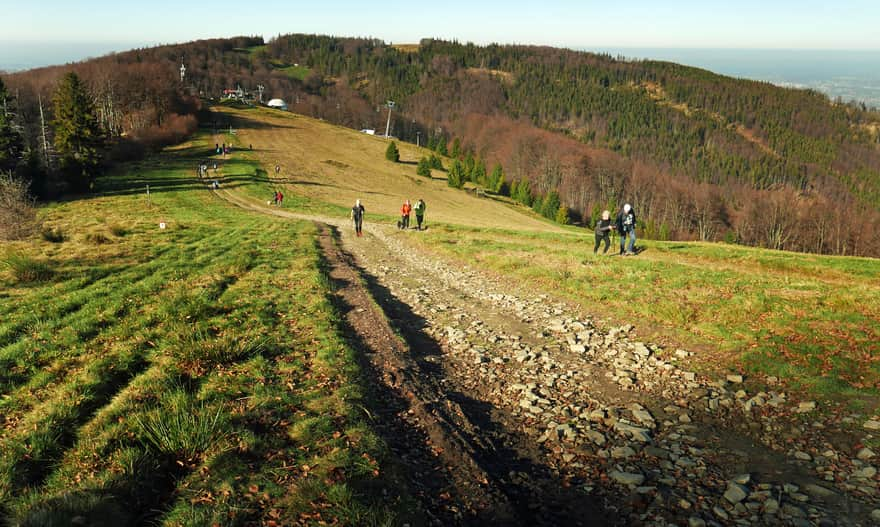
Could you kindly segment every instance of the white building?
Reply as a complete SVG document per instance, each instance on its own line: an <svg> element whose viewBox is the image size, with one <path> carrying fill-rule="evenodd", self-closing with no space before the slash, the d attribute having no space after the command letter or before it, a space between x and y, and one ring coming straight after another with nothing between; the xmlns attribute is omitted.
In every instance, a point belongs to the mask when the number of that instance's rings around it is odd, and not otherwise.
<svg viewBox="0 0 880 527"><path fill-rule="evenodd" d="M281 99L276 98L270 100L267 104L268 107L284 110L287 110L288 108L287 104Z"/></svg>

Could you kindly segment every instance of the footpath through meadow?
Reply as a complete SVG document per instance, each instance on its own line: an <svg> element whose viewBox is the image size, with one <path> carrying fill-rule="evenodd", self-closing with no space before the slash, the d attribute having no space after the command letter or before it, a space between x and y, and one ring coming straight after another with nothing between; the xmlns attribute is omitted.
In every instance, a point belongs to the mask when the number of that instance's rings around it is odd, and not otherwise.
<svg viewBox="0 0 880 527"><path fill-rule="evenodd" d="M377 396L387 403L376 423L400 463L432 524L577 525L872 525L880 522L880 507L875 452L834 437L836 423L816 410L815 403L790 400L780 385L778 390L749 394L736 374L723 379L708 379L688 369L692 354L676 349L672 361L659 358L657 345L634 340L631 326L606 327L569 304L468 267L447 262L408 242L418 231L366 223L364 238L355 238L348 222L338 218L309 216L257 204L223 188L217 193L239 206L278 216L311 220L325 225L321 242L352 337L361 350ZM880 424L868 421L865 431Z"/></svg>

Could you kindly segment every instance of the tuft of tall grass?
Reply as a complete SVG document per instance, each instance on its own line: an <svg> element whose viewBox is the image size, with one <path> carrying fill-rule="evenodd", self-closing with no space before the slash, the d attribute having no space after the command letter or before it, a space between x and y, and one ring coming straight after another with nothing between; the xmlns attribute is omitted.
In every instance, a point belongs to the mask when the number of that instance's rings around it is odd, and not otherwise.
<svg viewBox="0 0 880 527"><path fill-rule="evenodd" d="M182 364L227 364L258 355L266 350L266 339L255 340L232 333L216 335L207 330L196 326L182 325L175 332L169 343L170 354Z"/></svg>
<svg viewBox="0 0 880 527"><path fill-rule="evenodd" d="M109 243L111 241L107 236L102 233L87 233L85 236L85 240L89 243L96 245L101 245Z"/></svg>
<svg viewBox="0 0 880 527"><path fill-rule="evenodd" d="M54 274L54 270L47 262L39 260L21 253L11 253L0 259L0 263L9 269L15 279L20 282L26 283L43 282L51 279Z"/></svg>
<svg viewBox="0 0 880 527"><path fill-rule="evenodd" d="M44 240L51 243L61 243L65 241L66 237L61 229L56 227L57 228L45 228L41 231L41 235Z"/></svg>
<svg viewBox="0 0 880 527"><path fill-rule="evenodd" d="M188 403L155 410L142 416L135 416L139 437L145 446L154 450L161 454L174 457L178 460L194 460L225 440L225 431L228 425L227 418L220 407L214 410L203 404Z"/></svg>
<svg viewBox="0 0 880 527"><path fill-rule="evenodd" d="M117 237L121 237L125 236L128 232L128 230L121 226L122 225L114 224L109 226L109 232L113 235Z"/></svg>

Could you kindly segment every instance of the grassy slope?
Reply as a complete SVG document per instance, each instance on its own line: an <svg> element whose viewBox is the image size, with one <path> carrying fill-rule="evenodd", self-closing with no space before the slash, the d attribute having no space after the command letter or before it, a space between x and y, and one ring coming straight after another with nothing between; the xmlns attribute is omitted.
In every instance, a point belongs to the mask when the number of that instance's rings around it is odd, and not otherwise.
<svg viewBox="0 0 880 527"><path fill-rule="evenodd" d="M348 524L382 523L393 514L394 499L379 505L366 490L376 483L381 444L364 423L354 357L338 331L312 224L253 216L224 205L189 176L195 159L204 153L203 145L189 144L102 180L103 197L54 205L44 212L49 225L60 228L69 239L56 245L39 239L2 246L4 253L16 251L50 263L55 275L48 282L22 283L0 267L0 517L8 514L13 522L47 524L82 514L89 524L124 525L152 521L170 525L239 524L270 521L316 523L337 518ZM239 179L255 167L242 163L224 167L225 176ZM153 190L149 207L142 189L147 182ZM160 220L169 223L166 231L158 230Z"/></svg>
<svg viewBox="0 0 880 527"><path fill-rule="evenodd" d="M446 172L435 171L431 180L416 175L416 161L430 152L398 141L402 162L396 164L385 160L384 156L388 143L386 139L359 133L314 119L290 113L259 108L247 110L222 107L217 110L231 117L237 129L232 144L254 148L252 155L270 172L277 163L282 169L281 176L288 195L337 206L338 214L345 214L357 198L362 200L368 213L367 222L378 217L386 221L396 216L404 200L424 199L427 205L427 221L432 224L445 223L487 227L503 226L524 231L560 231L558 226L529 214L519 214L497 199L475 197L464 192L454 191L446 185Z"/></svg>

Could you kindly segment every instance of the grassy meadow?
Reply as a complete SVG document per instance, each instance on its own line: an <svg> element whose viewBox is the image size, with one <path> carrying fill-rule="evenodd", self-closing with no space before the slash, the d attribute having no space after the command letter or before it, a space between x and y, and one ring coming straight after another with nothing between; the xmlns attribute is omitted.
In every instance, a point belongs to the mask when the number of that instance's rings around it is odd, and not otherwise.
<svg viewBox="0 0 880 527"><path fill-rule="evenodd" d="M507 230L441 226L427 231L420 241L429 250L511 278L534 290L557 294L575 302L610 325L634 324L642 337L685 348L695 352L694 367L719 374L729 369L778 377L810 395L874 400L880 385L880 261L874 259L817 256L718 244L640 241L648 249L637 257L594 256L592 236L572 229L566 234L513 232ZM613 243L609 255L618 250Z"/></svg>
<svg viewBox="0 0 880 527"><path fill-rule="evenodd" d="M389 523L400 506L393 496L377 496L377 484L388 475L378 469L385 448L368 426L356 360L339 329L314 225L245 213L222 202L195 178L195 161L206 154L206 141L191 143L127 167L101 180L99 197L51 205L42 211L47 226L43 238L0 245L0 458L0 515L14 525L69 524L71 517L85 525L274 525L334 523L380 525ZM247 193L257 167L244 161L223 165L221 175Z"/></svg>

